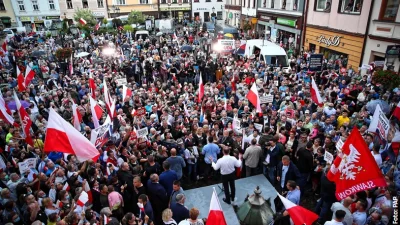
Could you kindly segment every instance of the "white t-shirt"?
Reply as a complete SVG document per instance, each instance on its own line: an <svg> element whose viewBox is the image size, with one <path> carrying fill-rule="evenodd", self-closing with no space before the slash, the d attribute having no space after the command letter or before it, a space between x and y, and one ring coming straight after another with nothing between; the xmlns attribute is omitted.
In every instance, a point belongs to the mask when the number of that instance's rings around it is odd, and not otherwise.
<svg viewBox="0 0 400 225"><path fill-rule="evenodd" d="M326 225L343 225L343 223L341 222L337 222L339 221L331 220L333 221L328 221L323 224Z"/></svg>
<svg viewBox="0 0 400 225"><path fill-rule="evenodd" d="M382 159L381 154L377 153L379 154L373 154L375 153L371 152L379 168L382 164Z"/></svg>

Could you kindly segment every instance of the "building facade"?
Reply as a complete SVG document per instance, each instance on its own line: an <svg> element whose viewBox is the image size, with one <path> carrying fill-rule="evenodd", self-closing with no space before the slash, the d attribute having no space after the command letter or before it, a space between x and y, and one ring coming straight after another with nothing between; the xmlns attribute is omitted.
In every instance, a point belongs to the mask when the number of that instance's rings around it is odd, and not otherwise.
<svg viewBox="0 0 400 225"><path fill-rule="evenodd" d="M159 11L158 0L105 0L107 1L109 18L112 18L120 16L127 15L132 11L139 11L143 13L145 15L157 18L159 17ZM119 8L119 11L115 11L115 8Z"/></svg>
<svg viewBox="0 0 400 225"><path fill-rule="evenodd" d="M191 10L192 4L190 0L159 0L160 7L160 18L172 18L176 19L177 22L181 22L187 19L187 20L191 18Z"/></svg>
<svg viewBox="0 0 400 225"><path fill-rule="evenodd" d="M400 63L399 59L400 55L398 57L394 57L393 63L388 61L387 58L389 51L393 49L393 46L399 53L400 43L400 10L398 1L396 5L393 1L384 0L382 1L374 1L371 11L368 34L363 57L363 64L368 64L373 62L377 65L387 68L391 66L394 71L400 71Z"/></svg>
<svg viewBox="0 0 400 225"><path fill-rule="evenodd" d="M242 3L241 7L240 28L246 30L246 25L248 34L255 32L257 20L256 14L257 16L257 10L256 6L257 0L242 0L241 3Z"/></svg>
<svg viewBox="0 0 400 225"><path fill-rule="evenodd" d="M225 9L225 23L232 26L240 28L240 22L242 6L242 1L244 0L226 0Z"/></svg>
<svg viewBox="0 0 400 225"><path fill-rule="evenodd" d="M90 9L93 13L94 16L99 20L103 19L108 17L107 13L107 9L106 0L58 0L59 2L60 8L60 12L63 19L66 18L72 20L73 20L74 14L77 9L80 9L85 8Z"/></svg>
<svg viewBox="0 0 400 225"><path fill-rule="evenodd" d="M203 22L207 22L212 21L212 17L216 17L216 23L224 23L224 18L225 18L224 14L225 8L225 0L191 0L193 1L192 10L192 16L199 21Z"/></svg>
<svg viewBox="0 0 400 225"><path fill-rule="evenodd" d="M295 49L299 50L302 44L303 31L305 26L304 13L306 0L258 0L258 9L257 16L258 18L257 29L259 33L264 33L272 42L281 43L285 49Z"/></svg>
<svg viewBox="0 0 400 225"><path fill-rule="evenodd" d="M11 0L0 0L0 19L3 24L3 28L7 28L14 27L18 26L15 15L14 10L12 5Z"/></svg>
<svg viewBox="0 0 400 225"><path fill-rule="evenodd" d="M350 1L342 0L331 3L330 1L324 0L310 0L308 9L307 10L307 24L304 45L304 50L311 50L317 53L322 53L326 59L334 61L342 57L347 60L347 67L351 66L353 69L358 70L358 68L361 64L361 60L363 53L363 49L365 45L364 41L366 37L368 19L372 0L364 0L361 5L359 1Z"/></svg>
<svg viewBox="0 0 400 225"><path fill-rule="evenodd" d="M31 31L34 23L36 29L39 30L51 26L51 24L60 22L60 9L58 0L12 0L11 2L13 7L16 18L17 25L20 27L22 26L26 27L27 31Z"/></svg>

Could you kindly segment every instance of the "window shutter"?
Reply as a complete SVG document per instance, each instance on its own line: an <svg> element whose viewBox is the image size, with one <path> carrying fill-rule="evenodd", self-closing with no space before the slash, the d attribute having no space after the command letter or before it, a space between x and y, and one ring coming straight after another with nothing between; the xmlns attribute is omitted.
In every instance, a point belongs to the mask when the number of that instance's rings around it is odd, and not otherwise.
<svg viewBox="0 0 400 225"><path fill-rule="evenodd" d="M182 0L178 0L178 2L181 6L182 3Z"/></svg>

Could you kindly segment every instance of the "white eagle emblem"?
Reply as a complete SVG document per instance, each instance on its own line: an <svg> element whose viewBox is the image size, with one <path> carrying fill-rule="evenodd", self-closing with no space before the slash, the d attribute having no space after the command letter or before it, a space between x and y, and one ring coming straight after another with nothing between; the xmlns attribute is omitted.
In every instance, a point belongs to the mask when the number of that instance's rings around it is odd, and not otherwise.
<svg viewBox="0 0 400 225"><path fill-rule="evenodd" d="M357 174L362 170L362 166L356 166L355 163L359 162L360 156L359 158L360 154L359 151L351 144L349 145L350 151L349 155L343 154L343 156L340 164L339 165L338 170L340 171L341 175L340 179L353 180L355 180Z"/></svg>

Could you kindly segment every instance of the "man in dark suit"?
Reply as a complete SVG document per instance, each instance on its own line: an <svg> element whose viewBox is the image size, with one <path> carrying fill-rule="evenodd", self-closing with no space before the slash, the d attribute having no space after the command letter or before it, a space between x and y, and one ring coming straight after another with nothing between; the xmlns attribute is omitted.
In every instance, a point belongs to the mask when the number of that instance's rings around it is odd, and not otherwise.
<svg viewBox="0 0 400 225"><path fill-rule="evenodd" d="M143 194L141 194L138 199L138 203L142 204L144 209L144 214L141 209L139 212L140 212L140 217L143 221L146 215L150 218L150 220L154 221L154 216L153 209L151 203L150 203L147 195Z"/></svg>
<svg viewBox="0 0 400 225"><path fill-rule="evenodd" d="M159 177L157 174L153 174L150 176L150 180L148 180L147 186L147 190L149 197L151 203L154 211L154 218L155 224L162 224L162 220L161 215L162 215L162 211L167 208L168 202L168 200L167 193L165 189L159 182Z"/></svg>
<svg viewBox="0 0 400 225"><path fill-rule="evenodd" d="M189 218L189 210L184 206L185 198L184 194L178 194L176 197L176 203L171 204L171 210L173 214L173 218L176 222L178 224L183 220Z"/></svg>
<svg viewBox="0 0 400 225"><path fill-rule="evenodd" d="M288 191L286 187L286 184L288 180L292 180L297 182L301 177L301 175L298 169L294 163L290 161L290 157L286 155L282 157L282 161L278 164L277 169L277 178L279 189L281 189L281 192L286 191L284 192Z"/></svg>
<svg viewBox="0 0 400 225"><path fill-rule="evenodd" d="M164 172L161 173L159 179L160 177L160 179L159 183L163 186L167 193L168 199L171 194L173 190L173 182L179 179L176 172L172 170L170 170L170 163L164 160L163 165Z"/></svg>

